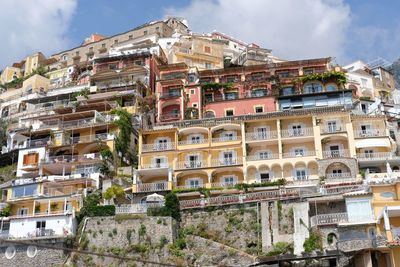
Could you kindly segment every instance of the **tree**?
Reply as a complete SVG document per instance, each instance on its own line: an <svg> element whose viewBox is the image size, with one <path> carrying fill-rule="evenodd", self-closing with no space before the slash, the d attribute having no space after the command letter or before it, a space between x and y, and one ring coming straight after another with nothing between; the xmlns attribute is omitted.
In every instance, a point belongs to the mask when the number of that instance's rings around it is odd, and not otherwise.
<svg viewBox="0 0 400 267"><path fill-rule="evenodd" d="M7 122L0 118L0 147L5 146L7 142Z"/></svg>
<svg viewBox="0 0 400 267"><path fill-rule="evenodd" d="M107 200L123 197L125 196L125 192L123 188L124 187L122 187L118 185L112 185L111 187L107 189L105 193L104 192L103 197Z"/></svg>

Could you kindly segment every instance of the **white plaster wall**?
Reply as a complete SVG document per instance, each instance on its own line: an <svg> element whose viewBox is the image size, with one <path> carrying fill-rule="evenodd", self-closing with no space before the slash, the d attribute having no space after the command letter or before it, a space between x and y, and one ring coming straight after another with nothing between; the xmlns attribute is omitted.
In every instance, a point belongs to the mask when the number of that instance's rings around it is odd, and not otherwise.
<svg viewBox="0 0 400 267"><path fill-rule="evenodd" d="M18 157L17 172L16 176L18 177L22 177L24 173L28 173L27 172L22 170L21 168L23 167L23 161L24 155L25 155L31 152L38 153L39 153L39 162L46 157L45 156L46 151L45 147L39 147L41 148L36 148L20 150L19 151Z"/></svg>
<svg viewBox="0 0 400 267"><path fill-rule="evenodd" d="M36 221L46 221L46 225L45 229L51 229L55 231L55 235L64 235L64 228L68 229L68 233L70 234L75 232L75 225L74 220L72 215L62 215L60 216L46 217L26 218L12 219L10 223L10 227L9 232L10 236L17 237L27 237L29 233L35 233L36 229Z"/></svg>

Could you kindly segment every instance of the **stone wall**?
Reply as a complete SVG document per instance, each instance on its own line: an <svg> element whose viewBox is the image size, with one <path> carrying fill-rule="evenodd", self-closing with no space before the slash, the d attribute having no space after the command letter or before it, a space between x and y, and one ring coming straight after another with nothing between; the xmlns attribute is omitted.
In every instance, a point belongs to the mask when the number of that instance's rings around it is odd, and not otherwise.
<svg viewBox="0 0 400 267"><path fill-rule="evenodd" d="M261 240L260 225L257 221L257 209L255 205L241 205L239 206L223 207L192 211L189 210L182 212L182 217L181 228L190 230L196 235L216 241L232 247L252 254L256 253L257 249L261 249Z"/></svg>
<svg viewBox="0 0 400 267"><path fill-rule="evenodd" d="M33 244L29 246L27 245L14 244L7 242L0 242L0 266L27 267L25 266L34 267L51 266L58 265L62 265L68 256L69 255L62 250L45 248L38 246L34 244L50 246L56 246L61 247L66 246L65 239L42 239L44 240L31 241L33 240L26 241ZM12 252L14 247L15 251L15 254ZM12 257L9 260L6 256ZM7 248L9 248L8 253L6 253ZM29 247L29 254L28 251L28 246Z"/></svg>

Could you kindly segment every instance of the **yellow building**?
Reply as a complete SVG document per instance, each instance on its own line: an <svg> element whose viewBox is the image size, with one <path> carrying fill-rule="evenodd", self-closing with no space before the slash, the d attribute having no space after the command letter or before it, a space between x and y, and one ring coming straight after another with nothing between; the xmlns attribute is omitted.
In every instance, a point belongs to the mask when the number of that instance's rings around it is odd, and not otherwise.
<svg viewBox="0 0 400 267"><path fill-rule="evenodd" d="M22 76L21 69L17 67L6 67L2 72L0 76L0 84L5 84L11 82L16 79L21 77Z"/></svg>
<svg viewBox="0 0 400 267"><path fill-rule="evenodd" d="M170 190L172 188L183 188L187 189L200 187L213 188L230 187L242 183L261 183L285 179L289 186L314 186L324 179L324 184L354 182L362 179L358 165L358 159L368 157L363 168L371 168L377 165L375 176L384 171L379 156L383 153L391 153L392 144L382 118L353 115L351 111L337 107L327 107L302 110L284 111L215 119L183 121L159 126L143 130L139 137L139 167L134 178L133 192L146 192Z"/></svg>
<svg viewBox="0 0 400 267"><path fill-rule="evenodd" d="M224 52L224 41L210 38L211 37L196 35L183 35L177 43L171 48L171 52L168 61L169 64L180 63L185 63L190 67L196 67L200 70L211 69L216 69L223 68L224 64L223 54Z"/></svg>

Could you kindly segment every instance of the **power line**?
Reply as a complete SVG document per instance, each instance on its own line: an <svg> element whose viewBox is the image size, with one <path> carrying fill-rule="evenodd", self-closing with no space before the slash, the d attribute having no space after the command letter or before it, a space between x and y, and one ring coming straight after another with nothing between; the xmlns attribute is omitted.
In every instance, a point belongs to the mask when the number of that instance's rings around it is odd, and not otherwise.
<svg viewBox="0 0 400 267"><path fill-rule="evenodd" d="M57 246L52 246L43 244L39 244L31 242L21 241L17 240L1 239L0 237L0 241L7 243L17 244L22 245L32 245L38 247L46 248L51 249L61 250L70 252L74 252L80 254L92 255L102 257L107 257L112 258L129 261L134 261L149 264L153 264L161 266L168 266L175 267L178 265L175 265L167 263L162 263L160 262L143 260L135 257L125 257L112 254L104 254L95 252L91 252L86 250L78 250L76 249Z"/></svg>

